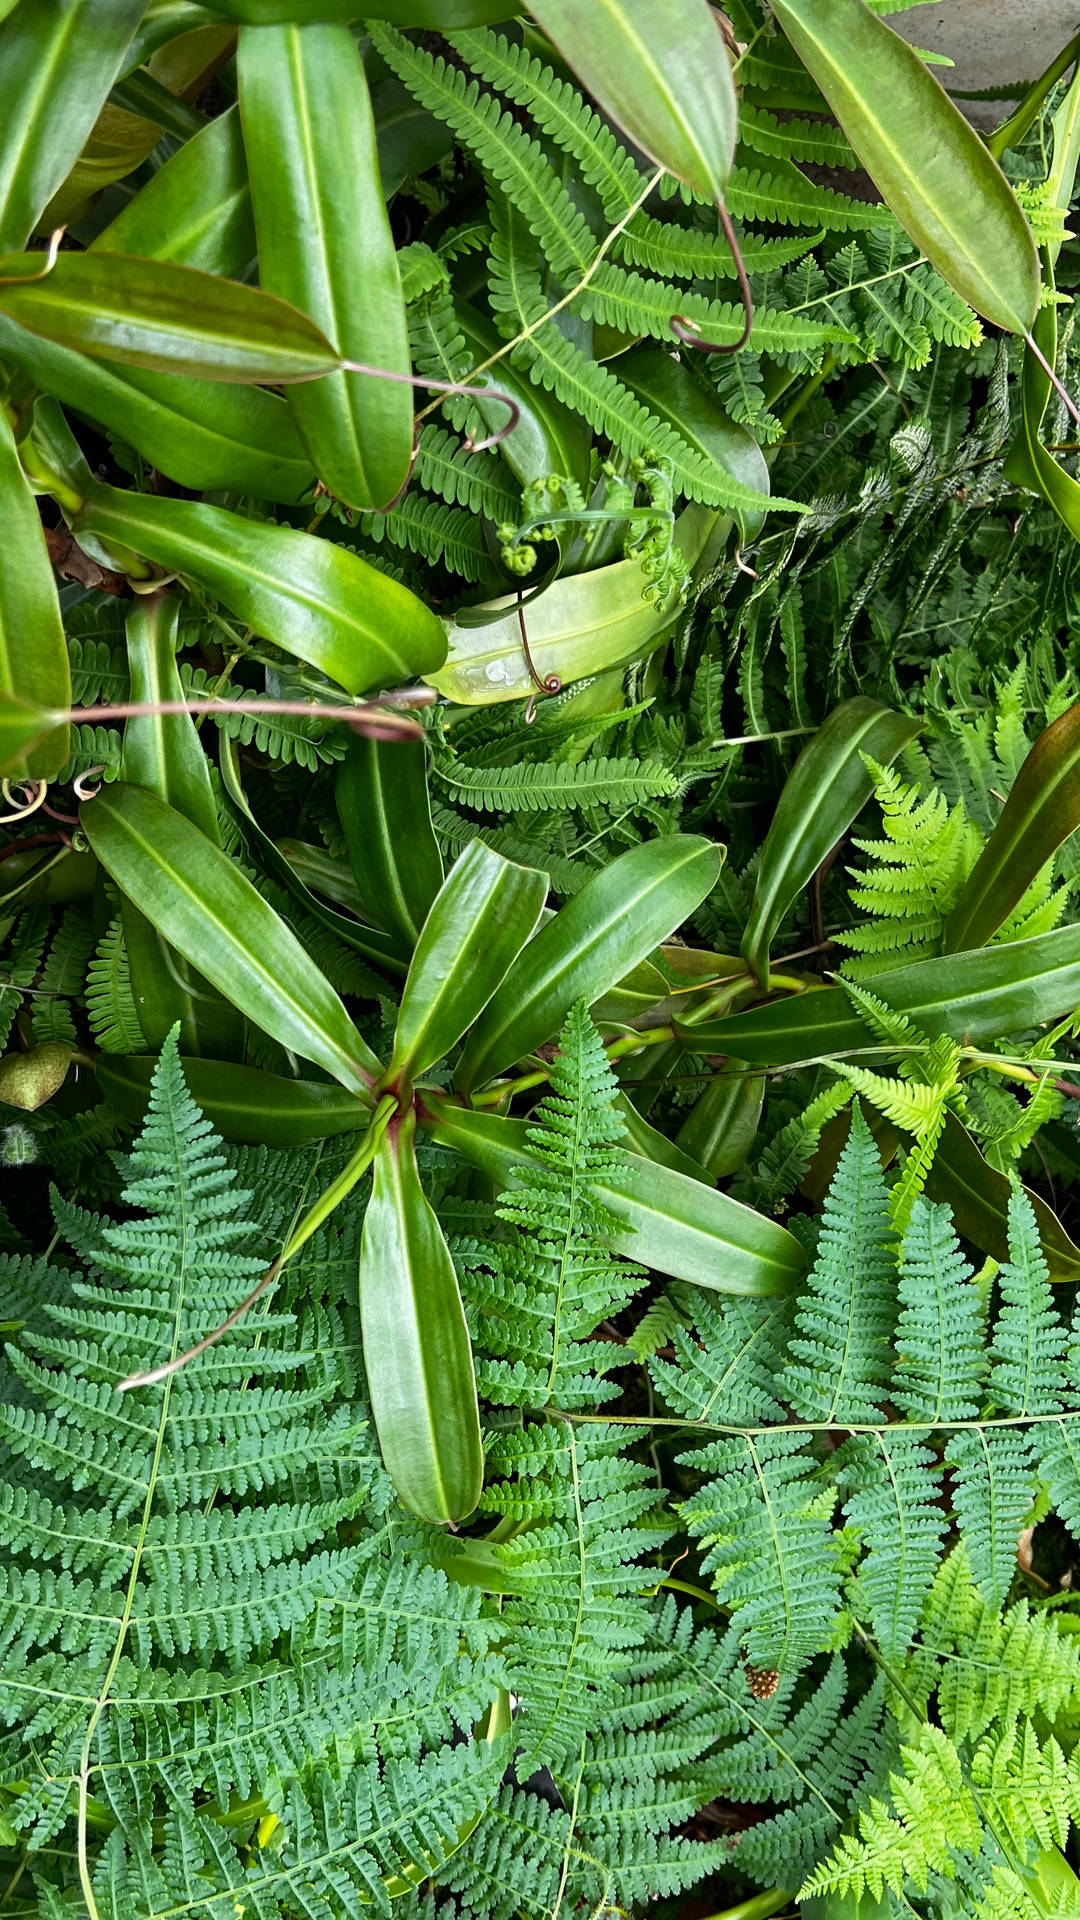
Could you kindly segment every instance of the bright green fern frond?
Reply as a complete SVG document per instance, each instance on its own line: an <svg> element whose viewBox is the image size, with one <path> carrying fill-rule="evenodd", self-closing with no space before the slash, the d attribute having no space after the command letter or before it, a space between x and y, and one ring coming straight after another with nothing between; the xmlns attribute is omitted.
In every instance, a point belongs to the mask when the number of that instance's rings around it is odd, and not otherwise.
<svg viewBox="0 0 1080 1920"><path fill-rule="evenodd" d="M815 1463L804 1434L780 1432L715 1441L681 1458L707 1477L705 1484L680 1507L688 1532L701 1543L703 1569L712 1573L721 1605L731 1609L733 1625L752 1665L790 1676L827 1645L841 1603L836 1551L829 1521L835 1495L815 1483Z"/></svg>
<svg viewBox="0 0 1080 1920"><path fill-rule="evenodd" d="M917 1198L903 1239L898 1286L899 1311L895 1333L896 1371L891 1398L912 1421L973 1420L981 1408L981 1386L985 1370L983 1309L971 1268L962 1255L948 1206Z"/></svg>
<svg viewBox="0 0 1080 1920"><path fill-rule="evenodd" d="M482 521L471 512L430 498L410 489L390 511L361 515L360 530L366 538L377 544L385 542L418 555L431 562L442 562L469 581L495 584L496 574L485 540Z"/></svg>
<svg viewBox="0 0 1080 1920"><path fill-rule="evenodd" d="M867 762L877 781L875 793L881 810L884 841L856 839L854 843L871 864L861 872L854 869L850 899L872 919L840 933L838 940L861 956L844 962L843 972L857 980L884 969L890 962L901 965L936 952L944 924L977 857L982 840L958 802L952 808L936 790L923 799L916 786L903 782L896 771Z"/></svg>
<svg viewBox="0 0 1080 1920"><path fill-rule="evenodd" d="M953 1505L976 1587L990 1605L999 1609L1005 1601L1016 1567L1017 1540L1027 1520L1035 1493L1031 1441L1023 1429L978 1428L954 1433L944 1458L952 1471Z"/></svg>
<svg viewBox="0 0 1080 1920"><path fill-rule="evenodd" d="M741 141L754 151L769 157L833 167L858 168L858 158L837 126L826 120L812 120L796 117L781 121L763 108L744 104L739 117L739 133Z"/></svg>
<svg viewBox="0 0 1080 1920"><path fill-rule="evenodd" d="M855 1529L865 1550L852 1589L852 1609L868 1622L886 1658L896 1660L910 1648L938 1563L948 1522L941 1503L941 1470L936 1454L923 1437L894 1432L852 1436L841 1450L840 1484L846 1493L845 1513L849 1525Z"/></svg>
<svg viewBox="0 0 1080 1920"><path fill-rule="evenodd" d="M1067 1392L1063 1366L1067 1337L1053 1301L1046 1262L1031 1201L1024 1188L1014 1185L1008 1208L1009 1256L997 1272L1001 1303L994 1326L988 1391L995 1409L1010 1415L1055 1413L1061 1410Z"/></svg>
<svg viewBox="0 0 1080 1920"><path fill-rule="evenodd" d="M789 1361L782 1378L782 1391L804 1420L861 1423L879 1419L888 1378L888 1342L894 1315L895 1236L877 1147L857 1103L852 1111L851 1130L827 1197L817 1255L798 1303Z"/></svg>
<svg viewBox="0 0 1080 1920"><path fill-rule="evenodd" d="M1043 1714L1050 1720L1074 1707L1080 1695L1080 1647L1075 1636L1063 1630L1052 1611L1033 1611L1027 1600L1018 1600L1001 1612L988 1605L974 1584L965 1548L959 1544L948 1554L936 1576L926 1603L920 1634L904 1670L906 1683L921 1701L936 1696L937 1711L947 1733L958 1743L980 1735L990 1728L1008 1729L1023 1715Z"/></svg>

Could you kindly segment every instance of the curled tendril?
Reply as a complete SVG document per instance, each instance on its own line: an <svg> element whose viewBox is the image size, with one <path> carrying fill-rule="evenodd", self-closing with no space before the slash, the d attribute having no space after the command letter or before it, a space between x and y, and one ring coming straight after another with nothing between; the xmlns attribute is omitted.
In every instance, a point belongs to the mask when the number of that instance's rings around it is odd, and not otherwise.
<svg viewBox="0 0 1080 1920"><path fill-rule="evenodd" d="M516 400L509 394L498 388L483 388L465 383L445 381L402 373L350 360L340 362L342 370L380 378L391 382L443 393L448 396L458 395L498 401L507 407L509 414L508 422L501 429L479 441L467 437L463 444L465 452L480 452L498 445L513 431L519 422L521 410Z"/></svg>
<svg viewBox="0 0 1080 1920"><path fill-rule="evenodd" d="M560 677L553 673L545 677L541 677L534 663L527 634L521 590L519 588L517 608L522 646L529 674L535 690L529 699L524 716L524 723L529 726L536 720L537 694L552 695L561 692L563 683Z"/></svg>
<svg viewBox="0 0 1080 1920"><path fill-rule="evenodd" d="M78 802L87 802L97 797L101 789L101 778L106 770L102 764L85 770L72 781L72 790ZM98 783L93 785L86 784L94 781Z"/></svg>
<svg viewBox="0 0 1080 1920"><path fill-rule="evenodd" d="M7 825L29 817L43 806L48 789L48 781L28 779L12 782L5 778L0 781L0 791L12 811L0 815L0 824Z"/></svg>
<svg viewBox="0 0 1080 1920"><path fill-rule="evenodd" d="M732 252L744 314L744 323L740 336L732 343L709 342L701 338L695 322L680 314L673 315L669 323L672 334L683 345L705 353L732 354L740 351L749 340L753 322L753 301L747 273L731 218L723 201L718 201L717 212L724 235Z"/></svg>

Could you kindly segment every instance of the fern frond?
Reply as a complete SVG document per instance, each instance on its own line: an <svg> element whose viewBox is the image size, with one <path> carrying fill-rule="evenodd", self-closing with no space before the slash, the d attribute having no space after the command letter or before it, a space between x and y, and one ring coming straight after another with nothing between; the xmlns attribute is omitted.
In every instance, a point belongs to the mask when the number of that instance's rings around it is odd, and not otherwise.
<svg viewBox="0 0 1080 1920"><path fill-rule="evenodd" d="M902 1243L898 1289L899 1311L895 1333L896 1371L891 1397L912 1421L960 1421L974 1419L980 1411L980 1390L985 1371L983 1308L970 1265L963 1259L948 1206L917 1198Z"/></svg>
<svg viewBox="0 0 1080 1920"><path fill-rule="evenodd" d="M24 993L34 982L38 975L50 929L50 915L47 906L38 904L23 911L18 917L10 934L10 942L0 962L0 1049L5 1045Z"/></svg>
<svg viewBox="0 0 1080 1920"><path fill-rule="evenodd" d="M494 584L497 576L484 537L482 522L472 512L431 499L410 489L395 506L385 513L362 514L359 524L363 536L377 544L387 542L433 563L441 561L470 582Z"/></svg>
<svg viewBox="0 0 1080 1920"><path fill-rule="evenodd" d="M1017 1543L1031 1509L1035 1488L1029 1436L1022 1430L977 1428L954 1433L944 1458L952 1471L954 1507L976 1587L991 1606L999 1609L1005 1601L1016 1566Z"/></svg>
<svg viewBox="0 0 1080 1920"><path fill-rule="evenodd" d="M1080 1652L1075 1637L1063 1630L1052 1611L1033 1611L1026 1600L1018 1600L1001 1612L987 1603L974 1584L964 1546L956 1545L942 1562L927 1600L919 1637L904 1668L906 1683L921 1701L935 1695L938 1714L947 1733L955 1742L968 1741L995 1726L1002 1730L1013 1727L1021 1716L1041 1713L1052 1721L1074 1706L1080 1693Z"/></svg>
<svg viewBox="0 0 1080 1920"><path fill-rule="evenodd" d="M782 1391L805 1420L858 1424L879 1419L888 1378L888 1341L893 1319L892 1277L895 1266L895 1243L888 1196L876 1144L857 1104L853 1107L851 1130L827 1197L817 1255L798 1304L788 1364L782 1377Z"/></svg>
<svg viewBox="0 0 1080 1920"><path fill-rule="evenodd" d="M940 1501L941 1468L936 1454L923 1438L900 1433L851 1436L841 1451L840 1486L846 1491L845 1514L865 1550L851 1589L854 1612L867 1618L885 1657L891 1661L904 1655L912 1643L937 1567L948 1522Z"/></svg>
<svg viewBox="0 0 1080 1920"><path fill-rule="evenodd" d="M494 813L539 812L600 805L618 808L637 806L650 799L669 798L681 791L678 779L663 766L652 766L632 758L613 759L598 757L576 762L541 761L509 766L472 766L460 760L439 759L434 765L433 774L459 804Z"/></svg>
<svg viewBox="0 0 1080 1920"><path fill-rule="evenodd" d="M1063 1362L1068 1338L1054 1305L1046 1261L1031 1200L1022 1187L1014 1184L1008 1207L1009 1257L997 1271L1001 1302L994 1327L988 1388L993 1406L1010 1415L1060 1413L1067 1393Z"/></svg>
<svg viewBox="0 0 1080 1920"><path fill-rule="evenodd" d="M774 1392L790 1324L789 1302L685 1293L679 1296L693 1313L693 1331L680 1321L670 1329L677 1358L672 1362L653 1357L649 1367L658 1392L673 1411L693 1421L717 1425L748 1426L783 1420L784 1411Z"/></svg>
<svg viewBox="0 0 1080 1920"><path fill-rule="evenodd" d="M841 1604L835 1542L828 1522L835 1496L815 1484L815 1462L803 1434L778 1432L709 1443L681 1460L709 1478L679 1509L687 1530L701 1544L703 1569L712 1573L721 1603L731 1610L733 1626L751 1664L791 1676L827 1645Z"/></svg>
<svg viewBox="0 0 1080 1920"><path fill-rule="evenodd" d="M735 278L736 272L734 256L723 234L659 220L640 210L614 242L613 253L625 263L667 279ZM821 233L789 238L760 238L749 231L740 236L740 249L746 269L752 275L767 274L804 256L823 237Z"/></svg>
<svg viewBox="0 0 1080 1920"><path fill-rule="evenodd" d="M74 1047L79 1043L74 1016L74 1004L81 999L94 936L91 915L69 906L53 936L34 997L31 1022L35 1043L57 1040Z"/></svg>
<svg viewBox="0 0 1080 1920"><path fill-rule="evenodd" d="M86 1007L91 1029L98 1044L105 1053L136 1054L143 1052L145 1045L133 993L122 919L118 914L111 922L89 963L86 981Z"/></svg>
<svg viewBox="0 0 1080 1920"><path fill-rule="evenodd" d="M496 524L512 519L520 512L520 500L506 483L506 468L491 454L465 452L454 436L438 426L429 423L421 427L418 438L416 478L428 492L439 495L447 504L459 506Z"/></svg>
<svg viewBox="0 0 1080 1920"><path fill-rule="evenodd" d="M738 164L733 168L728 184L728 209L739 219L831 230L865 229L892 224L892 218L883 207L856 201L832 189L814 185L791 164L775 159L767 170Z"/></svg>
<svg viewBox="0 0 1080 1920"><path fill-rule="evenodd" d="M782 121L762 107L744 104L739 117L739 136L744 145L763 155L798 162L811 162L817 165L855 169L861 164L839 128L829 121L795 117Z"/></svg>
<svg viewBox="0 0 1080 1920"><path fill-rule="evenodd" d="M843 962L843 973L859 980L892 964L904 964L937 951L942 929L979 852L982 840L958 803L951 807L938 791L921 798L917 786L903 782L894 769L879 768L868 762L877 780L875 795L881 810L885 840L856 839L854 843L871 864L862 872L852 869L851 903L872 917L867 923L846 929L837 939L861 957Z"/></svg>

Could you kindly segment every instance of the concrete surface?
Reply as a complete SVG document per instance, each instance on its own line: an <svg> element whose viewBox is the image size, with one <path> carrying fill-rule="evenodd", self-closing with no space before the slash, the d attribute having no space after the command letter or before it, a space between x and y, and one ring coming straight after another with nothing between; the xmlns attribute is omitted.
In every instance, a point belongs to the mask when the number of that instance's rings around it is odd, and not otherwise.
<svg viewBox="0 0 1080 1920"><path fill-rule="evenodd" d="M1080 29L1080 0L931 0L890 18L890 23L915 44L947 55L956 62L954 69L934 69L948 89L980 89L1020 83L1018 91L1040 74L1065 43ZM992 124L1003 115L1001 106L975 104L969 110L973 119Z"/></svg>

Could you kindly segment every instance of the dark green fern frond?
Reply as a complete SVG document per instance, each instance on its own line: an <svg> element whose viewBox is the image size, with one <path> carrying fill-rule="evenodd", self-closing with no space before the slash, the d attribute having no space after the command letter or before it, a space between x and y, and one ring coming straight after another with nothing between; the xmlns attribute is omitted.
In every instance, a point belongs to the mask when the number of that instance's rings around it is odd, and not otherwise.
<svg viewBox="0 0 1080 1920"><path fill-rule="evenodd" d="M650 799L674 797L680 790L679 780L663 766L652 766L632 758L613 759L598 757L576 762L545 760L510 766L472 766L460 760L441 759L434 764L434 775L457 803L488 812L510 813L525 812L539 813L570 808L601 806L624 808L635 807Z"/></svg>
<svg viewBox="0 0 1080 1920"><path fill-rule="evenodd" d="M118 914L110 923L88 966L86 982L86 1009L95 1040L104 1052L123 1054L142 1053L145 1045L132 988L122 917Z"/></svg>
<svg viewBox="0 0 1080 1920"><path fill-rule="evenodd" d="M645 1280L644 1270L612 1254L606 1243L616 1224L590 1190L591 1182L622 1162L617 1148L625 1126L613 1103L619 1088L587 1009L581 1004L569 1015L552 1068L551 1090L537 1110L528 1138L537 1163L521 1168L519 1183L499 1199L498 1215L512 1230L500 1240L459 1242L454 1248L467 1305L484 1353L477 1367L481 1392L499 1405L580 1407L615 1397L620 1390L604 1377L623 1357L619 1344L594 1337L600 1325L639 1291Z"/></svg>
<svg viewBox="0 0 1080 1920"><path fill-rule="evenodd" d="M911 1646L937 1567L948 1522L941 1502L941 1470L936 1454L922 1437L896 1432L852 1436L842 1449L840 1483L846 1494L845 1516L866 1550L851 1589L852 1609L869 1624L885 1657L895 1661Z"/></svg>
<svg viewBox="0 0 1080 1920"><path fill-rule="evenodd" d="M964 1260L947 1206L917 1199L902 1244L898 1286L899 1311L895 1333L896 1371L891 1397L910 1419L959 1421L974 1419L980 1411L982 1382L985 1372L983 1308L970 1265Z"/></svg>
<svg viewBox="0 0 1080 1920"><path fill-rule="evenodd" d="M998 1281L1001 1303L994 1326L988 1391L994 1408L1011 1415L1033 1415L1060 1412L1067 1393L1063 1365L1067 1336L1054 1305L1045 1258L1031 1200L1022 1188L1014 1185L1008 1208L1009 1257L999 1268Z"/></svg>
<svg viewBox="0 0 1080 1920"><path fill-rule="evenodd" d="M484 538L482 521L466 510L430 498L410 489L389 512L361 515L360 529L365 538L377 544L385 542L418 555L432 563L442 562L463 578L475 583L483 582L493 587L497 581L497 571L492 561Z"/></svg>
<svg viewBox="0 0 1080 1920"><path fill-rule="evenodd" d="M850 1133L827 1197L817 1255L797 1307L789 1360L780 1389L805 1420L855 1424L878 1420L888 1381L888 1343L894 1316L895 1241L889 1199L876 1144L857 1104L853 1107Z"/></svg>
<svg viewBox="0 0 1080 1920"><path fill-rule="evenodd" d="M1029 1516L1035 1493L1031 1440L1023 1429L979 1428L954 1433L944 1457L952 1473L953 1505L976 1587L991 1606L999 1609L1005 1601L1016 1567L1017 1540Z"/></svg>
<svg viewBox="0 0 1080 1920"><path fill-rule="evenodd" d="M657 1390L673 1411L693 1421L716 1425L760 1425L784 1419L784 1409L774 1395L791 1321L790 1303L786 1299L767 1300L708 1294L685 1287L678 1291L678 1302L692 1317L692 1328L679 1321L671 1330L675 1361L653 1358L649 1367Z"/></svg>
<svg viewBox="0 0 1080 1920"><path fill-rule="evenodd" d="M495 524L514 519L520 510L520 499L507 484L505 467L491 454L465 452L456 438L444 429L429 423L419 430L415 478L429 493L437 494L448 504L463 507L471 514L484 516Z"/></svg>

